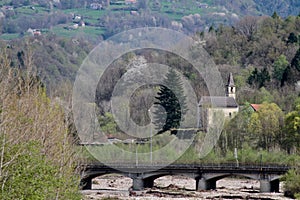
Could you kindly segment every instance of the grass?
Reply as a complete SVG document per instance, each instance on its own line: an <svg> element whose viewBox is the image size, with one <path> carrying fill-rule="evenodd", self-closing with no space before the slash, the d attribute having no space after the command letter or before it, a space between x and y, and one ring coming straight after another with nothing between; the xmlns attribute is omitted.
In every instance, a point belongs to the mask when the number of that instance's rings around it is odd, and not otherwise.
<svg viewBox="0 0 300 200"><path fill-rule="evenodd" d="M61 25L53 27L52 32L59 36L64 37L70 38L73 37L85 37L90 40L97 40L105 33L105 29L97 27L91 26L80 27L76 29L72 30L68 30L64 27L71 26L74 24L69 24L67 25Z"/></svg>
<svg viewBox="0 0 300 200"><path fill-rule="evenodd" d="M0 6L7 5L12 1L10 0L1 0L0 2Z"/></svg>
<svg viewBox="0 0 300 200"><path fill-rule="evenodd" d="M88 8L82 8L59 10L58 8L54 8L54 11L61 11L66 14L77 14L83 17L84 22L88 25L84 28L79 28L75 30L68 30L64 29L65 26L69 26L73 24L58 25L53 27L52 32L59 36L68 38L73 37L85 37L89 39L96 40L100 37L105 34L105 29L99 26L101 20L105 15L110 14L124 13L129 14L128 8L132 8L127 5L111 5L110 7L104 10L95 10ZM180 2L171 3L173 2L166 0L161 0L161 7L160 11L153 11L154 13L156 12L167 15L171 20L180 21L182 17L190 14L197 14L204 15L218 9L214 8L202 9L194 6L195 0L181 4ZM40 14L45 14L50 12L50 10L44 7L33 5L35 9L32 9L30 5L15 8L17 15L13 16L17 18L21 18L24 16L36 16ZM5 34L0 37L1 39L10 40L18 37L18 34ZM208 3L210 6L212 2L211 0L204 0L203 3ZM6 0L6 4L11 1ZM0 5L5 3L1 1Z"/></svg>
<svg viewBox="0 0 300 200"><path fill-rule="evenodd" d="M93 19L97 19L108 13L108 11L106 10L96 10L81 8L77 8L79 9L70 9L64 10L62 11L68 14L72 13L80 15L84 17L84 18Z"/></svg>
<svg viewBox="0 0 300 200"><path fill-rule="evenodd" d="M5 40L10 40L15 39L21 36L19 35L21 34L15 33L11 34L2 34L0 35L0 39Z"/></svg>

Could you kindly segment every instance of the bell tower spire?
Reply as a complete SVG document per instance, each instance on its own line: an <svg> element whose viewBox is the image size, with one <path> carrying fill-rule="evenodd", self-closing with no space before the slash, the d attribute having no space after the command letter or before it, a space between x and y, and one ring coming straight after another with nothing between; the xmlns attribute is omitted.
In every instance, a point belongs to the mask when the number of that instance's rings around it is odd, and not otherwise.
<svg viewBox="0 0 300 200"><path fill-rule="evenodd" d="M233 77L232 73L230 73L228 79L228 81L226 87L226 96L231 97L233 97L235 100L236 96L236 86L235 86Z"/></svg>

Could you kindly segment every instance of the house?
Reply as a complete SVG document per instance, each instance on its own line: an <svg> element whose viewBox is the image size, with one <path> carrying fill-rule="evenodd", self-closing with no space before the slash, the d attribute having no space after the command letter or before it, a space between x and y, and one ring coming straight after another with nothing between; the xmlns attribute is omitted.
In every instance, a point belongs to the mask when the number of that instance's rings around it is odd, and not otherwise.
<svg viewBox="0 0 300 200"><path fill-rule="evenodd" d="M216 118L216 117L220 117L231 118L239 111L239 107L236 101L236 89L232 73L229 74L229 75L227 84L225 90L226 91L225 96L203 96L200 101L199 104L199 125L201 129L207 130L207 129L213 122Z"/></svg>
<svg viewBox="0 0 300 200"><path fill-rule="evenodd" d="M99 10L103 9L103 5L99 3L91 3L90 6L91 9L95 10Z"/></svg>
<svg viewBox="0 0 300 200"><path fill-rule="evenodd" d="M79 25L80 24L73 24L72 28L74 29L78 29Z"/></svg>
<svg viewBox="0 0 300 200"><path fill-rule="evenodd" d="M8 6L6 5L2 7L2 10L5 11L13 11L14 9L14 7L12 6Z"/></svg>
<svg viewBox="0 0 300 200"><path fill-rule="evenodd" d="M256 112L260 109L261 105L262 104L250 104L250 106L253 110L254 111Z"/></svg>
<svg viewBox="0 0 300 200"><path fill-rule="evenodd" d="M85 27L85 22L82 20L77 24L81 27Z"/></svg>
<svg viewBox="0 0 300 200"><path fill-rule="evenodd" d="M208 4L204 3L200 3L199 2L198 7L201 8L207 9L209 7Z"/></svg>
<svg viewBox="0 0 300 200"><path fill-rule="evenodd" d="M33 34L34 36L38 36L42 35L41 31L39 30L33 30Z"/></svg>
<svg viewBox="0 0 300 200"><path fill-rule="evenodd" d="M29 28L27 31L30 35L34 36L38 36L42 35L41 31L37 29L33 29Z"/></svg>
<svg viewBox="0 0 300 200"><path fill-rule="evenodd" d="M126 5L135 4L137 3L137 0L125 0L125 3Z"/></svg>
<svg viewBox="0 0 300 200"><path fill-rule="evenodd" d="M80 15L74 15L73 18L74 21L80 21L82 19Z"/></svg>
<svg viewBox="0 0 300 200"><path fill-rule="evenodd" d="M134 16L139 16L139 15L138 11L136 11L132 10L131 12L130 10L130 14Z"/></svg>

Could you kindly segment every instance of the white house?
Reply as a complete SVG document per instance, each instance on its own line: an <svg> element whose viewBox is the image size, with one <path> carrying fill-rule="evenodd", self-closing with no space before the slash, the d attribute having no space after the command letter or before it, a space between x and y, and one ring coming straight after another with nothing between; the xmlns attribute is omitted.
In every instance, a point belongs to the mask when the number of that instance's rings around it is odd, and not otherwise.
<svg viewBox="0 0 300 200"><path fill-rule="evenodd" d="M236 101L236 89L232 73L230 73L227 84L225 90L226 91L225 96L203 96L200 101L199 104L199 126L205 130L207 130L207 127L212 124L215 119L215 117L224 117L229 118L233 117L239 110L239 107Z"/></svg>

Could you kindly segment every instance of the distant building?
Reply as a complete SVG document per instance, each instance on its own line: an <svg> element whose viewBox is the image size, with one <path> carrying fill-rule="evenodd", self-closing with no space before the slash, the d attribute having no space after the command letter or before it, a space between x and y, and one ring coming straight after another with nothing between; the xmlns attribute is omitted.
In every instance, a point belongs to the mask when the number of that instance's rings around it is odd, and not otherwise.
<svg viewBox="0 0 300 200"><path fill-rule="evenodd" d="M81 27L85 27L85 22L82 20L77 24Z"/></svg>
<svg viewBox="0 0 300 200"><path fill-rule="evenodd" d="M135 4L137 3L137 0L125 0L125 3L126 5Z"/></svg>
<svg viewBox="0 0 300 200"><path fill-rule="evenodd" d="M209 5L205 3L199 3L198 6L200 8L205 8L205 9L209 7Z"/></svg>
<svg viewBox="0 0 300 200"><path fill-rule="evenodd" d="M14 7L12 6L8 6L6 5L1 8L3 11L13 11L14 9Z"/></svg>
<svg viewBox="0 0 300 200"><path fill-rule="evenodd" d="M30 28L26 31L33 36L38 36L42 35L41 31L37 29L32 29Z"/></svg>
<svg viewBox="0 0 300 200"><path fill-rule="evenodd" d="M139 15L138 11L130 11L130 14L134 16L138 16Z"/></svg>
<svg viewBox="0 0 300 200"><path fill-rule="evenodd" d="M100 3L91 3L90 6L91 9L95 10L99 10L103 9L103 5Z"/></svg>
<svg viewBox="0 0 300 200"><path fill-rule="evenodd" d="M73 24L73 29L76 29L80 26L78 24Z"/></svg>
<svg viewBox="0 0 300 200"><path fill-rule="evenodd" d="M82 19L81 16L77 15L74 15L73 20L78 21L80 21Z"/></svg>
<svg viewBox="0 0 300 200"><path fill-rule="evenodd" d="M5 14L2 12L0 12L0 19L3 18L5 18Z"/></svg>
<svg viewBox="0 0 300 200"><path fill-rule="evenodd" d="M236 101L236 88L234 82L232 73L230 73L226 87L225 92L226 90L226 95L224 96L203 96L200 101L199 104L199 126L205 130L212 124L214 123L215 117L221 117L230 118L234 116L239 110L239 107Z"/></svg>
<svg viewBox="0 0 300 200"><path fill-rule="evenodd" d="M39 30L34 30L33 34L35 35L33 36L38 36L42 35L41 31Z"/></svg>

